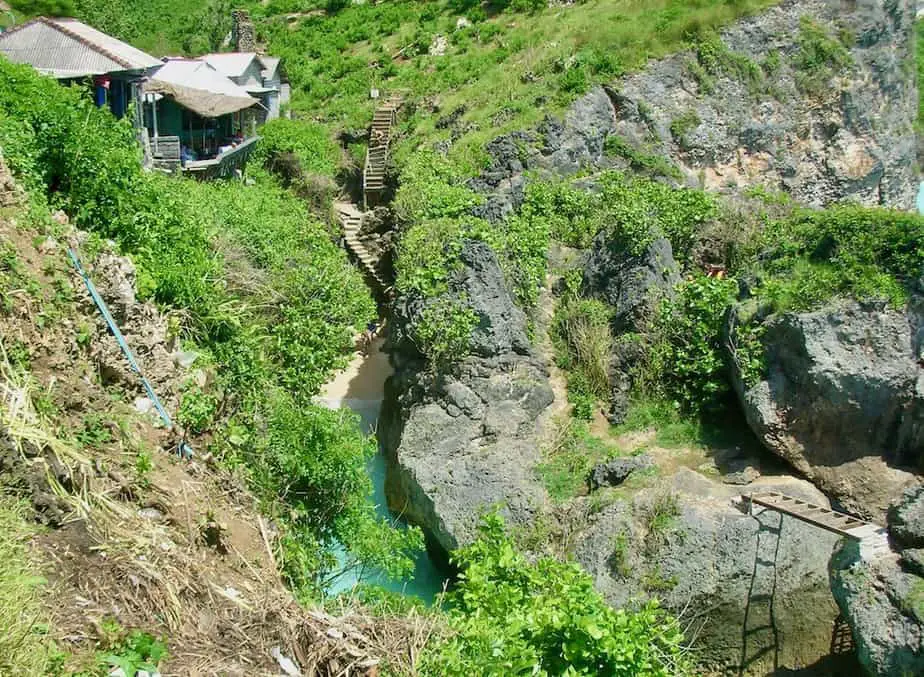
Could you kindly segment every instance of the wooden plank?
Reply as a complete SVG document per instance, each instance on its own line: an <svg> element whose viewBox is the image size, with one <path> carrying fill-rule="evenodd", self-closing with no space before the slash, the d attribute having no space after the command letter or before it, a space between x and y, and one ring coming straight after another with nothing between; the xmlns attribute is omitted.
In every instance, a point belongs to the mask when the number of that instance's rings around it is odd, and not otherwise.
<svg viewBox="0 0 924 677"><path fill-rule="evenodd" d="M859 540L863 537L849 531L855 529L868 523L845 514L834 511L791 497L774 492L761 493L746 497L750 502L791 516L836 534L855 540Z"/></svg>

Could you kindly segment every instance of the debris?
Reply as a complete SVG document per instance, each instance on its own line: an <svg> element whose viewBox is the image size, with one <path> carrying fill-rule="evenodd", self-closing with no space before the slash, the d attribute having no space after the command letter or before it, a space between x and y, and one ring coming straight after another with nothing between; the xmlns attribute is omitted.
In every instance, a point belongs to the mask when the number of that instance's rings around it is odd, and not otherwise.
<svg viewBox="0 0 924 677"><path fill-rule="evenodd" d="M294 662L289 658L283 655L279 647L273 647L270 652L272 656L278 663L283 672L291 677L301 677L302 673Z"/></svg>

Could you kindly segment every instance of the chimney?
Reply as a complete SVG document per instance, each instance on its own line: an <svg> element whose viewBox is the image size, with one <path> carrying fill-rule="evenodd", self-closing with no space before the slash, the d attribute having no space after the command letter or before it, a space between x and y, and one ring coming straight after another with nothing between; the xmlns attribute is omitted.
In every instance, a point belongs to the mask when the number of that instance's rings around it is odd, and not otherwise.
<svg viewBox="0 0 924 677"><path fill-rule="evenodd" d="M232 31L231 42L237 52L256 52L256 47L255 36L253 24L248 11L239 9L232 11Z"/></svg>

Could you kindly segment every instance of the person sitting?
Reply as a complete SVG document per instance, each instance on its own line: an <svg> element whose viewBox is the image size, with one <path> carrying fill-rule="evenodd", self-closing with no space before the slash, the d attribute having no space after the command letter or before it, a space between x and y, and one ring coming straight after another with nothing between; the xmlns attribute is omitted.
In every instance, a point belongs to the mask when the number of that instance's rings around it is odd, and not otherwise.
<svg viewBox="0 0 924 677"><path fill-rule="evenodd" d="M180 156L181 165L185 167L188 161L195 161L196 157L195 153L186 145L181 145Z"/></svg>

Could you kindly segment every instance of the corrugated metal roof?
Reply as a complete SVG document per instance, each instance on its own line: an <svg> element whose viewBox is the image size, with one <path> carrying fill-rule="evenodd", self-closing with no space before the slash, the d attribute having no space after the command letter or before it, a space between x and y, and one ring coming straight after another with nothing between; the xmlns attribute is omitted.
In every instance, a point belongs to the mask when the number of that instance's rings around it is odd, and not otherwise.
<svg viewBox="0 0 924 677"><path fill-rule="evenodd" d="M161 65L159 60L116 39L73 19L50 19L41 17L0 34L0 52L12 62L31 65L40 71L58 78L70 78L124 71L142 71Z"/></svg>
<svg viewBox="0 0 924 677"><path fill-rule="evenodd" d="M209 54L199 57L224 75L231 78L238 77L244 74L257 55L251 52L233 52L229 53L217 53Z"/></svg>

